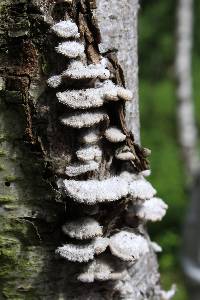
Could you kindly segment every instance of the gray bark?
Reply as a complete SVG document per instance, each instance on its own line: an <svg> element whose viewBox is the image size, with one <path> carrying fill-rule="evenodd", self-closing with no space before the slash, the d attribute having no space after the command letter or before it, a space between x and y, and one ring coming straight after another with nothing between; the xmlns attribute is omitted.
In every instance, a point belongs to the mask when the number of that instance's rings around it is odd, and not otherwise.
<svg viewBox="0 0 200 300"><path fill-rule="evenodd" d="M66 161L69 157L72 146L69 141L62 150L63 142L59 132L54 129L52 123L57 121L44 100L53 101L53 95L47 93L45 82L49 75L56 60L53 56L53 50L56 45L55 40L49 32L49 25L52 21L53 1L45 0L34 0L33 5L28 1L17 1L8 0L0 2L0 42L2 50L0 54L1 89L0 102L0 203L1 225L0 238L1 244L0 299L52 299L79 299L84 300L97 299L159 299L159 277L156 258L152 251L136 263L127 265L127 274L121 282L115 283L97 283L88 285L76 282L76 277L81 265L67 262L55 257L55 250L62 240L61 226L71 210L61 200L49 173L48 166L53 154L55 164L63 164L59 159L63 155ZM119 60L125 71L125 75L128 86L134 93L134 101L128 109L127 118L129 128L133 130L137 141L139 140L139 129L137 79L137 21L138 1L121 1L111 0L109 1L97 1L96 14L102 36L101 51L115 47L118 51ZM46 135L54 138L55 145L48 145L51 150L43 147L45 138L43 123L48 123ZM35 132L35 127L41 130L42 141ZM68 132L64 138L68 141L72 133ZM36 103L40 113L33 110ZM62 60L58 65L58 69L62 67Z"/></svg>
<svg viewBox="0 0 200 300"><path fill-rule="evenodd" d="M132 103L127 103L126 108L126 118L128 127L134 134L136 142L140 142L139 126L140 128L139 115L138 92L138 67L137 44L137 22L139 5L137 0L131 1L132 0L126 1L125 5L123 1L112 1L112 3L105 1L97 0L98 6L97 14L102 34L102 43L100 44L100 48L103 52L108 50L112 48L116 49L118 53L118 57L119 61L123 68L126 81L127 87L133 91L133 99ZM110 9L112 6L112 10Z"/></svg>
<svg viewBox="0 0 200 300"><path fill-rule="evenodd" d="M182 150L184 162L186 169L186 173L187 177L193 176L199 167L199 160L197 152L197 130L195 122L194 109L194 105L192 93L192 79L191 66L192 60L193 28L193 0L180 0L177 11L177 42L176 65L177 87L177 95L178 101L177 106L178 128L179 137L180 145Z"/></svg>
<svg viewBox="0 0 200 300"><path fill-rule="evenodd" d="M194 105L192 87L192 57L193 35L193 0L181 0L178 2L177 13L177 48L176 59L177 91L177 95L178 101L177 106L178 130L180 145L183 157L183 161L185 169L188 192L190 201L184 226L184 231L182 255L182 261L183 269L187 279L187 283L189 290L189 298L192 300L196 300L200 298L200 277L199 242L200 224L199 219L200 209L199 198L200 192L199 188L200 178L200 162L197 148L198 140L197 128L195 122Z"/></svg>

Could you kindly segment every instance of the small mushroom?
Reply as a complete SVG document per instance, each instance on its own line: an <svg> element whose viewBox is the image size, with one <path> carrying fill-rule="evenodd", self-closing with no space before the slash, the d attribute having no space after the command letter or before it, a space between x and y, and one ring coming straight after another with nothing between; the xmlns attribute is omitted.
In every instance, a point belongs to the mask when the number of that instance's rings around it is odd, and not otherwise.
<svg viewBox="0 0 200 300"><path fill-rule="evenodd" d="M101 160L102 154L102 150L96 145L91 145L93 146L89 146L82 148L76 152L77 158L81 161L85 162L93 160L97 161Z"/></svg>
<svg viewBox="0 0 200 300"><path fill-rule="evenodd" d="M90 243L82 245L83 244L66 244L63 246L57 248L56 250L56 254L69 261L82 263L94 259L94 254L98 255L105 251L108 245L108 239L106 238L97 237Z"/></svg>
<svg viewBox="0 0 200 300"><path fill-rule="evenodd" d="M133 261L137 260L142 256L149 252L149 247L147 242L145 238L140 235L136 235L135 233L123 230L118 233L117 233L110 237L110 239L109 246L112 253L114 255L125 261Z"/></svg>
<svg viewBox="0 0 200 300"><path fill-rule="evenodd" d="M69 41L61 43L55 48L57 52L70 58L75 58L83 55L84 53L84 45L78 42L74 41Z"/></svg>
<svg viewBox="0 0 200 300"><path fill-rule="evenodd" d="M99 163L98 163L94 161L89 161L86 163L81 163L83 164L77 163L70 165L68 165L65 170L65 174L70 177L73 177L78 176L85 173L97 170L99 167Z"/></svg>
<svg viewBox="0 0 200 300"><path fill-rule="evenodd" d="M135 155L131 152L129 147L127 146L123 146L116 150L115 155L116 158L120 160L126 161L130 160L134 160L135 159Z"/></svg>
<svg viewBox="0 0 200 300"><path fill-rule="evenodd" d="M153 221L151 222L159 221L165 216L166 212L166 211L168 207L162 199L154 197L149 200L146 200L142 205L137 208L137 212L136 213L139 218L144 219L148 221Z"/></svg>
<svg viewBox="0 0 200 300"><path fill-rule="evenodd" d="M52 31L56 33L59 36L65 38L79 38L80 36L79 31L78 33L78 28L76 24L70 20L65 20L67 21L61 21L57 23L52 27Z"/></svg>
<svg viewBox="0 0 200 300"><path fill-rule="evenodd" d="M63 181L64 187L64 192L71 198L80 203L83 203L89 205L93 205L97 203L106 202L110 202L119 200L124 197L128 195L128 183L125 179L115 176L117 177L113 177L101 181L97 180L89 180L84 181L66 180Z"/></svg>
<svg viewBox="0 0 200 300"><path fill-rule="evenodd" d="M125 273L121 270L117 271L115 270L115 266L111 258L107 259L103 258L97 258L97 259L88 264L84 269L84 272L82 273L78 276L78 280L82 282L89 283L96 281L98 281L119 280L123 278L124 274Z"/></svg>
<svg viewBox="0 0 200 300"><path fill-rule="evenodd" d="M81 128L90 127L103 121L103 120L107 120L108 122L109 118L108 116L105 112L95 110L97 111L81 112L77 111L73 113L64 115L60 119L61 123L64 125L75 128Z"/></svg>
<svg viewBox="0 0 200 300"><path fill-rule="evenodd" d="M123 133L121 130L116 127L110 127L107 129L106 130L104 134L107 140L113 143L117 143L122 142L126 139L126 135L124 134Z"/></svg>
<svg viewBox="0 0 200 300"><path fill-rule="evenodd" d="M95 219L86 217L85 218L81 218L78 220L65 223L62 228L63 232L72 238L81 239L79 240L90 239L98 236L102 236L103 232L102 231L102 227Z"/></svg>

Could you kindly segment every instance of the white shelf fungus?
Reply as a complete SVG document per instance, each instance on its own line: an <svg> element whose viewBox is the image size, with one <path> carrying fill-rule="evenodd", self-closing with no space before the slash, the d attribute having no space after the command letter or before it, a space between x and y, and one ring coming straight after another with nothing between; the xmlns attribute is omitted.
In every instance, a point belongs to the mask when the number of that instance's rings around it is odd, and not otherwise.
<svg viewBox="0 0 200 300"><path fill-rule="evenodd" d="M57 93L57 97L60 103L61 103L71 108L76 109L86 109L94 107L98 107L102 106L104 101L100 89L93 88L89 88L89 89L74 90L62 92Z"/></svg>
<svg viewBox="0 0 200 300"><path fill-rule="evenodd" d="M60 75L56 75L51 77L47 80L47 83L50 87L55 88L57 87L61 84L62 80L62 79Z"/></svg>
<svg viewBox="0 0 200 300"><path fill-rule="evenodd" d="M81 262L79 263L87 262L90 260L94 259L94 255L96 254L97 255L105 251L108 245L108 239L106 238L102 238L98 237L100 238L95 238L91 243L83 245L71 244L67 244L56 249L56 254L57 254L66 259L73 262Z"/></svg>
<svg viewBox="0 0 200 300"><path fill-rule="evenodd" d="M99 167L99 163L98 163L94 161L90 161L87 163L81 164L77 163L72 165L67 166L65 170L65 174L70 177L78 176L80 175L88 172L97 170Z"/></svg>
<svg viewBox="0 0 200 300"><path fill-rule="evenodd" d="M143 170L145 171L141 171L140 174L141 175L145 177L149 177L151 174L151 170Z"/></svg>
<svg viewBox="0 0 200 300"><path fill-rule="evenodd" d="M78 42L72 41L69 41L61 43L55 48L57 52L70 58L75 58L84 54L84 45Z"/></svg>
<svg viewBox="0 0 200 300"><path fill-rule="evenodd" d="M126 135L124 135L122 131L116 127L109 127L105 132L104 134L107 140L113 143L117 143L125 141L126 137Z"/></svg>
<svg viewBox="0 0 200 300"><path fill-rule="evenodd" d="M73 61L69 66L67 70L62 73L62 77L64 78L68 78L76 80L87 79L91 79L98 78L104 80L109 78L110 77L110 73L109 70L105 69L105 67L101 64L96 64L84 65L82 62L78 61Z"/></svg>
<svg viewBox="0 0 200 300"><path fill-rule="evenodd" d="M166 211L168 207L162 199L158 198L155 197L145 201L142 206L139 207L137 211L137 216L142 219L148 220L153 222L162 220L166 213Z"/></svg>
<svg viewBox="0 0 200 300"><path fill-rule="evenodd" d="M119 280L123 278L124 274L124 272L116 272L114 268L107 258L107 260L103 259L97 259L88 264L85 268L83 273L82 273L78 276L78 280L85 283L91 283L95 281L100 281L115 280Z"/></svg>
<svg viewBox="0 0 200 300"><path fill-rule="evenodd" d="M125 231L119 231L121 232L117 233L110 237L110 241L109 243L110 249L113 255L114 255L125 261L133 261L137 260L142 256L149 252L149 247L147 242L145 238L139 235L137 235L131 232Z"/></svg>
<svg viewBox="0 0 200 300"><path fill-rule="evenodd" d="M93 180L80 181L70 180L63 180L65 193L76 201L80 203L84 203L90 205L103 202L110 202L118 200L128 195L128 182L124 179L120 177L112 177L103 181Z"/></svg>
<svg viewBox="0 0 200 300"><path fill-rule="evenodd" d="M102 231L102 227L95 219L85 217L87 218L82 218L78 220L74 221L68 222L62 227L64 233L71 237L72 238L81 239L79 240L89 239L100 236L102 236L103 232Z"/></svg>
<svg viewBox="0 0 200 300"><path fill-rule="evenodd" d="M129 147L127 146L123 146L125 147L122 147L116 150L115 155L116 158L120 160L126 161L130 160L134 160L135 159L135 155L131 152Z"/></svg>
<svg viewBox="0 0 200 300"><path fill-rule="evenodd" d="M155 242L151 242L151 245L154 251L154 252L158 253L162 252L162 247L158 244Z"/></svg>
<svg viewBox="0 0 200 300"><path fill-rule="evenodd" d="M156 191L149 182L147 182L144 178L134 179L128 175L122 174L121 176L117 176L106 179L101 181L97 180L88 180L84 181L80 180L79 181L73 180L64 180L63 183L64 192L71 198L80 203L84 203L89 205L93 205L97 203L106 202L110 202L120 200L120 199L129 195L135 198L142 199L140 200L151 199L155 195Z"/></svg>
<svg viewBox="0 0 200 300"><path fill-rule="evenodd" d="M94 146L89 146L82 148L76 152L77 157L79 160L84 162L93 160L97 161L101 160L102 154L102 150L96 145L92 145Z"/></svg>
<svg viewBox="0 0 200 300"><path fill-rule="evenodd" d="M122 87L118 86L115 85L112 81L108 80L104 82L104 98L108 101L118 101L119 99L123 99L125 101L130 101L132 99L132 95L131 91L128 90Z"/></svg>
<svg viewBox="0 0 200 300"><path fill-rule="evenodd" d="M90 129L88 130L81 135L80 140L81 143L88 144L93 145L91 144L96 144L100 139L101 138L100 133L98 130L92 129Z"/></svg>
<svg viewBox="0 0 200 300"><path fill-rule="evenodd" d="M65 38L72 38L70 37L76 38L80 37L80 34L79 34L77 25L73 22L69 20L65 20L67 21L60 21L60 22L55 24L52 28L53 31L59 36Z"/></svg>
<svg viewBox="0 0 200 300"><path fill-rule="evenodd" d="M143 200L150 199L156 194L156 190L154 189L150 183L143 178L141 179L135 180L131 180L129 183L129 192L133 198L137 198Z"/></svg>
<svg viewBox="0 0 200 300"><path fill-rule="evenodd" d="M138 205L137 215L141 218L154 221L159 220L164 216L167 206L161 199L153 198L156 192L151 185L143 177L144 173L140 175L136 175L125 172L123 174L102 180L93 179L81 180L65 179L59 178L58 182L58 188L76 202L85 204L94 209L90 210L90 216L77 218L76 220L66 222L62 227L63 232L71 238L79 240L79 242L66 244L57 248L56 253L69 261L82 263L93 260L78 277L78 280L82 282L89 282L109 280L118 280L123 279L124 271L123 273L121 266L119 272L115 272L116 262L119 258L125 261L134 261L138 259L149 251L149 245L145 238L130 231L122 230L114 234L109 238L103 237L103 228L95 218L99 207L95 204L116 201L128 196L143 200L150 199L143 203L140 207ZM85 85L85 88L71 89L59 92L56 94L58 101L68 107L70 111L61 116L60 121L63 125L78 129L83 128L78 136L79 143L82 143L82 147L76 153L77 159L80 161L66 165L65 174L70 177L75 177L88 172L95 171L99 169L102 156L102 149L96 144L101 138L100 128L90 128L106 120L107 128L109 125L109 116L104 110L100 108L107 101L130 101L133 96L131 91L115 84L109 79L111 75L107 67L108 60L103 58L99 64L84 64L80 59L85 56L85 48L84 44L77 40L80 36L77 25L70 20L66 20L59 22L52 26L52 31L60 37L68 40L60 43L54 50L70 59L68 67L61 75L54 75L47 80L47 84L52 88L56 88L67 80L71 80L70 85L76 80L83 85L84 80L91 80L92 86ZM119 129L113 126L106 129L104 135L107 140L112 143L118 143L126 141L126 135ZM134 160L135 156L127 145L116 150L115 157L121 160ZM95 256L104 252L109 245L111 253L114 255L110 260L110 252L109 259L104 254L102 258L94 260ZM169 299L170 294L163 294L163 299ZM152 248L158 249L157 245L152 242ZM64 0L67 2L72 3L72 0ZM83 214L89 214L85 209ZM95 81L91 79L100 79ZM147 149L144 154L147 155ZM92 240L86 243L86 240Z"/></svg>
<svg viewBox="0 0 200 300"><path fill-rule="evenodd" d="M105 112L101 111L97 111L93 112L93 111L91 112L75 112L62 117L60 119L62 124L65 125L70 126L68 127L79 128L90 127L103 121L104 120L109 120L109 118L108 116Z"/></svg>

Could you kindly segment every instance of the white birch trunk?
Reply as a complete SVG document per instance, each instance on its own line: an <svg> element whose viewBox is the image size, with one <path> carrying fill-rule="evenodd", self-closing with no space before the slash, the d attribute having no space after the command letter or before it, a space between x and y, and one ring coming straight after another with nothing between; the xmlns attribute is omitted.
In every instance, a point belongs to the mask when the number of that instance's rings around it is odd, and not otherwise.
<svg viewBox="0 0 200 300"><path fill-rule="evenodd" d="M176 59L177 91L178 102L177 104L178 130L180 145L183 157L183 162L185 170L190 202L188 206L187 214L184 226L184 233L182 253L182 261L183 269L187 279L187 283L189 290L189 299L194 300L200 299L200 269L199 248L200 224L199 218L200 212L200 195L199 185L200 171L199 173L200 163L197 146L198 142L197 129L195 122L194 105L192 87L192 56L193 36L194 0L179 0L177 10L177 40Z"/></svg>

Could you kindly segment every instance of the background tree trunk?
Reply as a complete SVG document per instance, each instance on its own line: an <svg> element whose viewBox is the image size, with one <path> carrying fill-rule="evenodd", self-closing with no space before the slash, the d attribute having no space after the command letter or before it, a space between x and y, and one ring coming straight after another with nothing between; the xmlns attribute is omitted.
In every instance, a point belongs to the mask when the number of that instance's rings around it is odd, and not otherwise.
<svg viewBox="0 0 200 300"><path fill-rule="evenodd" d="M192 57L193 35L193 21L194 15L193 0L179 0L177 8L177 45L176 60L177 90L177 95L178 101L177 106L178 130L180 145L183 157L186 176L188 194L190 201L184 226L184 233L182 255L182 263L184 272L186 276L189 290L189 298L192 300L200 299L200 271L199 248L199 244L200 222L199 218L200 212L200 163L198 151L198 139L197 128L195 120L192 81Z"/></svg>
<svg viewBox="0 0 200 300"><path fill-rule="evenodd" d="M55 257L55 248L60 245L62 238L61 227L71 210L61 201L53 183L50 179L52 171L48 169L50 157L42 146L46 138L54 134L55 145L59 141L59 132L54 132L50 125L44 135L43 125L49 122L55 121L54 112L55 106L50 114L44 100L47 96L51 101L53 97L46 90L46 81L57 62L53 51L57 42L54 36L49 31L52 20L52 13L55 16L60 13L59 9L64 9L68 4L59 2L58 6L54 7L54 1L48 0L21 1L6 0L0 2L0 42L1 46L0 59L1 71L0 86L1 91L0 100L0 204L1 224L0 228L1 262L0 280L0 299L23 299L97 299L160 299L159 292L159 275L157 271L157 262L153 250L134 264L130 264L127 268L127 276L120 283L123 287L123 294L113 292L115 287L110 282L98 284L82 284L77 282L75 278L80 268L78 264L69 263ZM129 124L129 128L133 130L137 141L139 140L139 128L137 82L137 23L138 1L98 0L96 9L94 1L90 1L93 12L97 18L102 36L100 50L104 52L114 48L118 50L119 61L123 66L128 87L134 92L134 101L129 106L127 112L127 120ZM63 149L56 149L49 145L59 161ZM37 137L35 128L39 128L43 140ZM38 106L39 111L35 111L35 106L39 103L45 103ZM57 68L61 70L62 60ZM74 134L69 132L67 137Z"/></svg>

